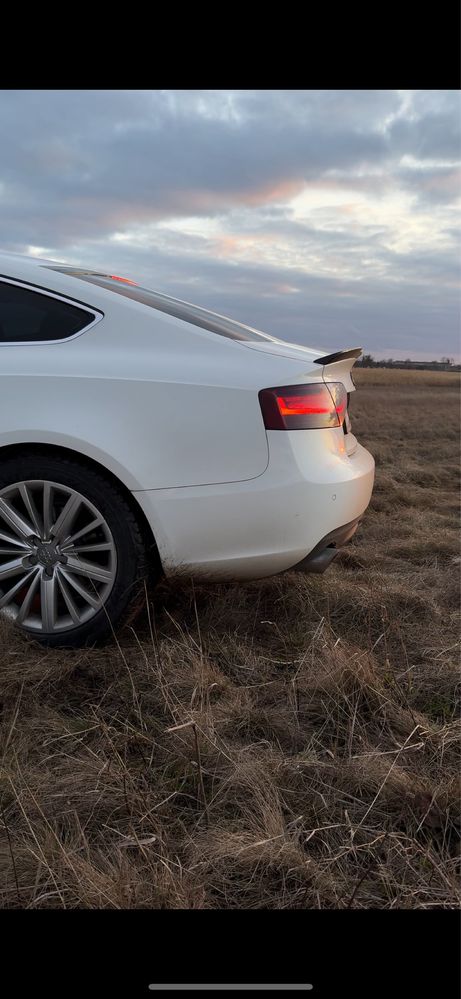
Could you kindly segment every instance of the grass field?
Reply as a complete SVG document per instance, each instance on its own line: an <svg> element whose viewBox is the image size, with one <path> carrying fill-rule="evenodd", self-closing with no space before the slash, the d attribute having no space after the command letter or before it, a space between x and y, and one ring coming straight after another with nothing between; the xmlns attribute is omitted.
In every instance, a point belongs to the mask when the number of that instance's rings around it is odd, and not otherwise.
<svg viewBox="0 0 461 999"><path fill-rule="evenodd" d="M371 370L358 371L351 410L354 431L376 456L377 478L371 506L354 539L324 576L285 575L263 582L211 588L186 582L164 584L148 597L151 611L104 649L69 652L45 650L0 627L0 907L181 908L449 908L459 905L460 828L458 691L459 687L459 376L442 373Z"/></svg>

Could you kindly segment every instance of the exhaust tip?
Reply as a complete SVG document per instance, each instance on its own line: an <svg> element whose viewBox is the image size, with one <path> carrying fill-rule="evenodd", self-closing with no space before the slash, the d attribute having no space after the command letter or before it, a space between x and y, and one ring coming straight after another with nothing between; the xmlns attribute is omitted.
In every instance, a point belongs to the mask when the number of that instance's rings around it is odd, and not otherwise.
<svg viewBox="0 0 461 999"><path fill-rule="evenodd" d="M339 553L340 548L353 536L362 517L359 517L354 520L332 531L321 540L304 559L292 567L292 571L323 573Z"/></svg>
<svg viewBox="0 0 461 999"><path fill-rule="evenodd" d="M339 553L340 549L333 545L329 545L323 550L312 555L308 555L301 563L294 567L297 571L308 572L320 574L326 571L326 570Z"/></svg>

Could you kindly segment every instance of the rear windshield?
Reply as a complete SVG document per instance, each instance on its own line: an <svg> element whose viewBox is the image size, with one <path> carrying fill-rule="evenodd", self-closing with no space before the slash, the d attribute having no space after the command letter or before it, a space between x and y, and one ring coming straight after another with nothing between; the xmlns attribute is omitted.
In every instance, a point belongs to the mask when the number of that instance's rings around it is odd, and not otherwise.
<svg viewBox="0 0 461 999"><path fill-rule="evenodd" d="M236 340L245 341L266 340L274 342L275 338L208 310L143 287L125 278L121 278L116 276L72 267L57 266L47 268L73 276L132 299L147 306L191 323L212 332Z"/></svg>

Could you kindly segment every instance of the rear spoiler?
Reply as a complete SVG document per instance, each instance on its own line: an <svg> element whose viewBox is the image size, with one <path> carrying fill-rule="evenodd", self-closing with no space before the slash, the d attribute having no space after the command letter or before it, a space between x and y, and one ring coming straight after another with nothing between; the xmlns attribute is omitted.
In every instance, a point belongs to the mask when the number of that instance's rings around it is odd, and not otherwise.
<svg viewBox="0 0 461 999"><path fill-rule="evenodd" d="M351 358L355 358L356 359L360 357L362 353L362 348L353 348L349 349L341 350L331 354L315 359L314 363L325 365L333 364L333 363Z"/></svg>

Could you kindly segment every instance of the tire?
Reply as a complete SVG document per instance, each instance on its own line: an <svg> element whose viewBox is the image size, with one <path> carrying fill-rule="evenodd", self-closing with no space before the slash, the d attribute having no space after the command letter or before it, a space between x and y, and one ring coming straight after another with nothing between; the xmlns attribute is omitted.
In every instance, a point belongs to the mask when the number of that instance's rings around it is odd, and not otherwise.
<svg viewBox="0 0 461 999"><path fill-rule="evenodd" d="M121 489L102 473L80 461L33 452L5 459L0 465L0 612L14 621L24 633L48 646L78 647L101 642L113 634L115 626L131 615L132 619L144 603L144 581L150 576L148 556L154 554L153 567L158 567L155 545L137 518L130 503Z"/></svg>

